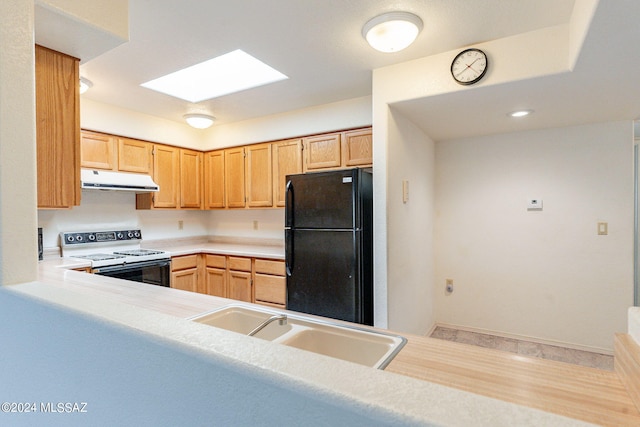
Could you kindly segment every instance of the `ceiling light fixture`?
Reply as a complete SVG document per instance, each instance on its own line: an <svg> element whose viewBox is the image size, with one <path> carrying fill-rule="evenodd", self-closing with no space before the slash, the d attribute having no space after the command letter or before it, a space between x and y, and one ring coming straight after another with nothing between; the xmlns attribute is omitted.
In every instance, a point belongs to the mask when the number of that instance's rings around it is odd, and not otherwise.
<svg viewBox="0 0 640 427"><path fill-rule="evenodd" d="M518 111L513 111L515 112L508 113L508 116L516 118L524 117L533 113L533 110L520 110Z"/></svg>
<svg viewBox="0 0 640 427"><path fill-rule="evenodd" d="M189 125L195 128L200 129L205 129L209 127L213 124L215 117L205 114L197 114L194 113L190 114L185 114L183 117Z"/></svg>
<svg viewBox="0 0 640 427"><path fill-rule="evenodd" d="M375 17L368 21L364 26L362 30L362 35L373 48L379 51L387 53L396 52L404 49L413 43L423 27L423 21L417 16L408 12L390 12Z"/></svg>
<svg viewBox="0 0 640 427"><path fill-rule="evenodd" d="M93 86L93 83L89 80L83 77L80 77L79 89L79 93L82 94L84 93Z"/></svg>

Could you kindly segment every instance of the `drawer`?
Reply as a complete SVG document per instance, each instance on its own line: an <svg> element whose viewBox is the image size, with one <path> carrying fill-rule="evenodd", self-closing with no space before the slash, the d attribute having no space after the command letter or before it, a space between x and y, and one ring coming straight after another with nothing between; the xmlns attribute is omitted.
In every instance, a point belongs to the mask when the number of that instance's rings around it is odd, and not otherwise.
<svg viewBox="0 0 640 427"><path fill-rule="evenodd" d="M196 268L197 266L198 254L190 255L176 257L172 257L171 262L171 270L176 271L191 268Z"/></svg>
<svg viewBox="0 0 640 427"><path fill-rule="evenodd" d="M228 256L228 266L229 270L244 271L251 272L251 258L244 258Z"/></svg>
<svg viewBox="0 0 640 427"><path fill-rule="evenodd" d="M277 304L285 304L286 298L286 278L284 277L260 274L255 274L255 301L264 301Z"/></svg>
<svg viewBox="0 0 640 427"><path fill-rule="evenodd" d="M283 261L272 260L256 259L255 262L255 269L256 273L261 273L280 276L285 276L285 262Z"/></svg>
<svg viewBox="0 0 640 427"><path fill-rule="evenodd" d="M209 267L222 268L222 269L226 268L226 257L223 255L216 255L206 254L206 266Z"/></svg>

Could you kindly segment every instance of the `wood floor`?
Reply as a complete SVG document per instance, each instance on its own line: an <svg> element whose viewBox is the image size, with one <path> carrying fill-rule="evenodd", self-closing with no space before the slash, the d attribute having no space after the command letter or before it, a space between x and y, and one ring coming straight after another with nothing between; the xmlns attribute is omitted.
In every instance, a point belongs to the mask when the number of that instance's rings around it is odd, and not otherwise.
<svg viewBox="0 0 640 427"><path fill-rule="evenodd" d="M385 370L522 405L531 407L600 425L611 426L640 426L640 413L623 383L615 372L540 358L520 355L516 353L428 337L408 337L408 343Z"/></svg>
<svg viewBox="0 0 640 427"><path fill-rule="evenodd" d="M500 350L531 357L536 357L549 360L552 360L605 370L613 371L614 367L614 360L613 356L592 352L573 349L559 346L543 344L529 341L514 339L438 326L431 334L430 337L444 340Z"/></svg>

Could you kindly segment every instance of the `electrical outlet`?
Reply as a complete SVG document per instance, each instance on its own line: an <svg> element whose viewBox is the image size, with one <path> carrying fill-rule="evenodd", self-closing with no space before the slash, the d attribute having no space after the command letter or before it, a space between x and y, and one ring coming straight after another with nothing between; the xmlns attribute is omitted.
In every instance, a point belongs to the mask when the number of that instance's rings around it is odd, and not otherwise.
<svg viewBox="0 0 640 427"><path fill-rule="evenodd" d="M446 292L448 293L452 293L454 289L453 288L453 280L451 279L446 279Z"/></svg>
<svg viewBox="0 0 640 427"><path fill-rule="evenodd" d="M184 224L183 220L179 220L178 223L178 228L179 230L183 230L184 226Z"/></svg>
<svg viewBox="0 0 640 427"><path fill-rule="evenodd" d="M258 230L258 222L259 221L255 220L253 222L253 228L254 230Z"/></svg>

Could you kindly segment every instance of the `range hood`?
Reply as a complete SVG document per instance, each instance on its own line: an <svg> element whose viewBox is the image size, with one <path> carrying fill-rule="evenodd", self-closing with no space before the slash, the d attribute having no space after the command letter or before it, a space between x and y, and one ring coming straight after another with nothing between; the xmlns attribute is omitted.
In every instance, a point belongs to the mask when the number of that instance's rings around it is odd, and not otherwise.
<svg viewBox="0 0 640 427"><path fill-rule="evenodd" d="M81 189L109 190L130 191L141 192L155 192L159 191L159 187L152 179L149 175L143 174L118 172L99 170L85 169L81 169Z"/></svg>

